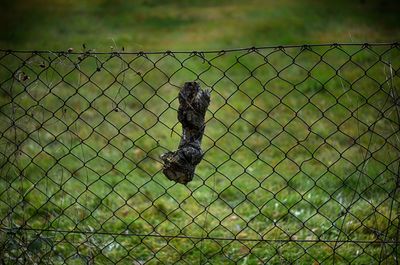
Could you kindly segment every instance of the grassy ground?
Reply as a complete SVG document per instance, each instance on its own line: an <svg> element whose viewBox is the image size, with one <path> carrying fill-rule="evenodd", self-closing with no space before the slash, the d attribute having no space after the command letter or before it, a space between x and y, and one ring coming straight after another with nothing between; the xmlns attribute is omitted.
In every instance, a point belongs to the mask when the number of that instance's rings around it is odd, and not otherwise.
<svg viewBox="0 0 400 265"><path fill-rule="evenodd" d="M23 68L18 58L8 55L1 58L1 150L0 211L2 234L2 258L11 264L18 257L27 263L112 264L205 263L218 264L346 263L364 264L395 261L395 245L378 242L398 239L398 196L395 192L399 166L398 116L393 97L399 85L399 49L392 49L380 58L373 51L382 54L388 47L361 50L348 63L349 55L339 49L318 48L300 53L300 49L247 51L223 54L207 54L205 58L190 54L111 57L107 55L89 56L80 60L76 54L68 56L19 54L27 63ZM151 1L144 1L134 5L101 1L95 6L58 1L52 4L42 1L34 3L9 3L7 9L19 11L3 13L1 26L9 29L2 34L2 46L25 49L65 49L72 47L79 51L82 43L97 50L121 50L123 45L127 50L219 49L228 47L309 42L368 41L394 40L399 33L396 17L397 7L387 2L378 4L356 2L344 9L338 4L307 1L258 2L253 4L231 1L201 4L195 1L178 8L175 2L169 1L161 5ZM179 142L180 125L176 126L177 92L186 80L197 80L212 90L212 103L207 114L207 126L203 146L206 153L194 180L186 187L169 181L162 175L159 155L168 150L174 150ZM361 47L346 47L345 51L351 54ZM32 230L6 230L23 226ZM64 232L36 231L45 228ZM173 238L172 235L185 235L191 238ZM156 233L166 237L145 236ZM359 243L333 242L350 240ZM218 239L200 240L205 236Z"/></svg>
<svg viewBox="0 0 400 265"><path fill-rule="evenodd" d="M257 46L271 44L279 45L297 43L394 41L399 39L400 29L398 21L399 5L394 1L313 1L309 0L295 1L184 1L157 1L153 0L131 1L113 1L99 0L74 2L63 0L50 1L39 0L37 1L9 1L2 4L2 15L0 16L1 46L8 48L37 49L58 49L65 50L71 47L79 50L83 42L91 48L101 51L109 51L111 46L125 47L129 51L148 50L165 50L224 49L231 47Z"/></svg>

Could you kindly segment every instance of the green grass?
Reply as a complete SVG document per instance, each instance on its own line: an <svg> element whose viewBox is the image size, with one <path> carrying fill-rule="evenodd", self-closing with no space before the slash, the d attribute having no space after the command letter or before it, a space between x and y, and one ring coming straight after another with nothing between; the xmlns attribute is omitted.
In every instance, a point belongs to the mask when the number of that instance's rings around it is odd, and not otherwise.
<svg viewBox="0 0 400 265"><path fill-rule="evenodd" d="M65 50L72 47L79 51L82 43L86 43L88 47L100 51L110 51L110 46L125 47L128 51L149 50L174 50L178 49L189 50L224 49L231 47L257 46L272 44L280 45L298 43L395 41L399 40L400 30L398 19L399 5L393 1L341 1L337 2L305 0L299 1L262 1L258 0L246 1L177 1L113 1L83 1L76 3L64 0L51 1L45 0L35 1L15 1L2 3L2 14L0 20L0 46L6 48L37 49L56 49Z"/></svg>
<svg viewBox="0 0 400 265"><path fill-rule="evenodd" d="M0 139L1 149L0 190L1 244L0 258L11 264L20 256L20 262L66 264L171 264L175 263L246 264L332 264L371 264L384 259L387 264L394 263L394 244L331 242L337 240L379 241L397 239L399 194L395 193L398 174L398 115L390 92L399 88L399 48L383 53L388 47L365 49L349 58L341 49L318 48L300 53L300 49L247 51L228 53L215 58L216 54L206 54L204 59L190 54L133 56L91 55L80 60L77 55L44 55L18 54L26 63L11 55L1 56ZM181 6L172 0L160 5L154 1L144 1L133 4L106 2L72 4L66 1L39 1L35 3L10 2L0 20L2 27L15 30L2 30L0 46L21 49L66 49L73 46L79 52L82 43L97 51L120 50L168 50L223 49L227 47L311 42L392 41L398 36L397 7L393 4L358 3L332 4L314 1L254 1L253 5L239 1L206 2L192 1ZM195 179L186 186L174 184L161 173L162 166L159 156L167 150L175 150L180 138L181 126L176 124L177 94L183 82L194 79L212 90L212 101L207 114L207 126L203 141L204 159L197 168ZM343 47L347 53L354 54L361 47ZM34 229L10 231L6 229L19 227ZM390 61L394 75L384 62ZM36 231L44 228L62 232ZM24 82L22 72L31 77ZM350 205L349 213L344 216L345 208ZM166 237L154 237L149 234L159 234ZM175 238L178 234L191 238ZM205 236L218 239L201 240Z"/></svg>

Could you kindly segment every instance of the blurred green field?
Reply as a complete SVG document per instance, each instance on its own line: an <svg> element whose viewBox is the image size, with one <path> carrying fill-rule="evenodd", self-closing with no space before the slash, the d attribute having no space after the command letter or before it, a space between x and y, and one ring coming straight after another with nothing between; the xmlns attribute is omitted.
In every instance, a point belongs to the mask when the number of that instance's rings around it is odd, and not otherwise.
<svg viewBox="0 0 400 265"><path fill-rule="evenodd" d="M84 42L90 48L99 51L110 51L110 46L121 48L131 51L225 49L235 47L312 43L367 42L398 41L400 36L399 14L400 6L396 1L383 0L379 1L358 0L354 1L320 1L310 0L292 1L286 0L280 1L260 0L240 1L236 0L206 1L193 0L185 1L167 0L163 1L149 0L127 1L118 0L114 1L102 0L83 1L59 0L39 0L29 1L18 0L1 2L0 31L0 47L16 49L65 50L72 47L79 51Z"/></svg>
<svg viewBox="0 0 400 265"><path fill-rule="evenodd" d="M392 41L399 37L398 8L391 2L357 2L343 4L312 1L254 1L250 4L239 1L202 2L194 1L178 6L177 2L140 1L135 4L108 1L74 4L68 1L44 1L22 2L6 3L0 20L2 31L0 43L3 48L51 50L66 50L71 46L78 52L85 49L116 52L112 54L0 53L0 175L1 258L5 263L74 264L347 264L395 263L399 250L396 244L385 241L399 241L399 211L398 177L399 159L399 116L396 101L399 85L400 51L398 47L384 46L370 48L358 46L300 48L248 50L225 53L119 54L123 50L171 50L224 49L237 46L318 42ZM180 138L181 126L176 124L177 95L182 83L193 79L212 91L212 102L209 109L203 147L205 154L193 181L186 186L176 184L163 177L159 156L168 150L175 150Z"/></svg>

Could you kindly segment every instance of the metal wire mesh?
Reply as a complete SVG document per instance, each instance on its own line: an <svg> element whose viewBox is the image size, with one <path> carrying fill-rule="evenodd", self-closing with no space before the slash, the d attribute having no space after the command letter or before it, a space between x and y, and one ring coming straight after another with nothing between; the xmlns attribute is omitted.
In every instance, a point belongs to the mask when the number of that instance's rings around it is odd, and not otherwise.
<svg viewBox="0 0 400 265"><path fill-rule="evenodd" d="M0 51L0 221L0 259L5 264L317 264L391 264L399 262L399 122L400 46L396 44L342 44L252 48L225 51L133 53L121 52L99 53L88 50L80 52ZM160 154L176 148L181 132L176 116L178 91L186 81L195 81L212 91L203 141L204 158L197 168L195 179L186 186L169 181L162 173Z"/></svg>

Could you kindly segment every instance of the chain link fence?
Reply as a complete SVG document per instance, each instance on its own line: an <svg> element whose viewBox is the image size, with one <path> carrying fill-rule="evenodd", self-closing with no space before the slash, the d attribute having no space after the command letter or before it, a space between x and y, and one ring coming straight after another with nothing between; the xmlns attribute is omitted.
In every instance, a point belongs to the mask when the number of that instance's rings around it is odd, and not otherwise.
<svg viewBox="0 0 400 265"><path fill-rule="evenodd" d="M179 52L131 53L120 51L101 53L92 50L56 52L44 51L0 51L0 259L3 264L348 264L394 264L399 262L400 154L399 125L400 45L396 44L341 44L270 47L202 52ZM178 93L186 81L194 81L211 90L211 102L206 115L206 125L202 145L204 156L192 181L185 186L169 180L161 173L163 165L160 155L177 147L182 129L177 119Z"/></svg>

